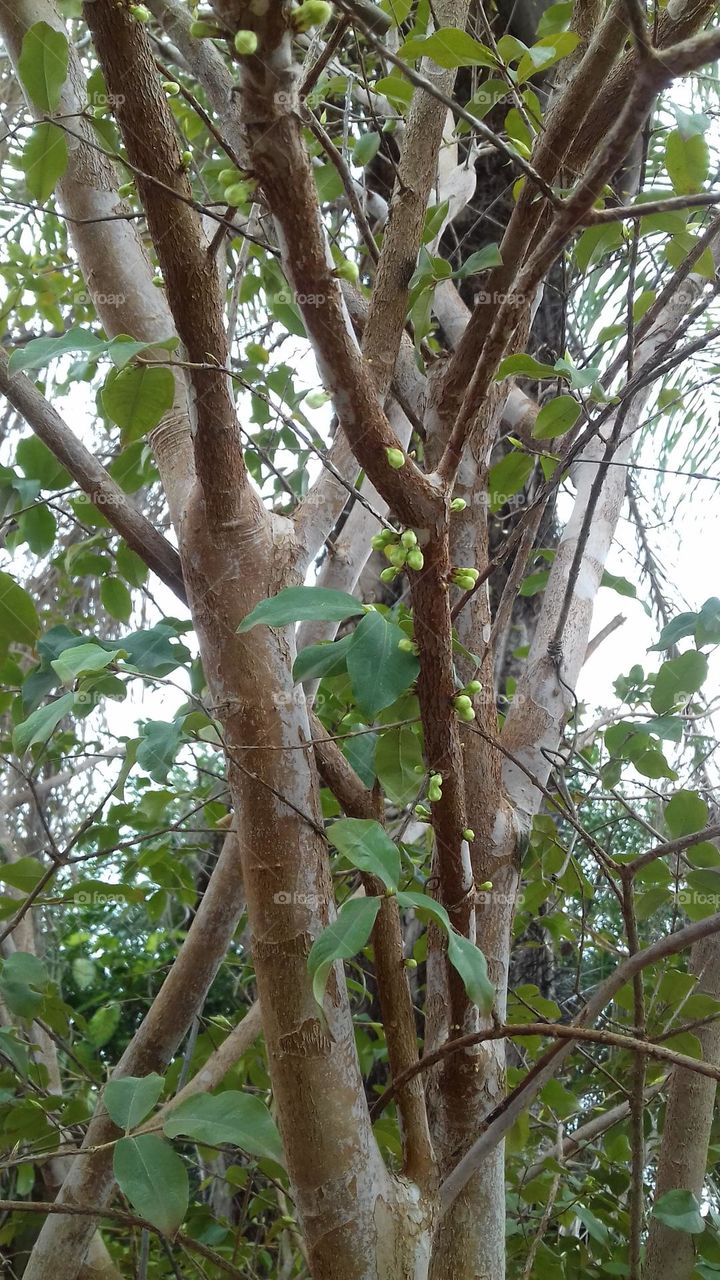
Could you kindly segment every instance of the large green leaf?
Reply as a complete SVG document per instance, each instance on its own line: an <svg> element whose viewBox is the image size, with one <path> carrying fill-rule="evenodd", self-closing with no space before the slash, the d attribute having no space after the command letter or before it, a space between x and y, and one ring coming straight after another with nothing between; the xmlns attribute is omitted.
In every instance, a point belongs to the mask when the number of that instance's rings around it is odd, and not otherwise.
<svg viewBox="0 0 720 1280"><path fill-rule="evenodd" d="M65 134L55 125L49 122L43 122L34 126L27 139L21 155L21 164L28 190L38 203L44 204L53 192L57 183L66 171L68 160L68 150Z"/></svg>
<svg viewBox="0 0 720 1280"><path fill-rule="evenodd" d="M701 1234L705 1229L705 1223L700 1211L700 1207L696 1198L689 1190L676 1189L667 1192L656 1201L652 1209L652 1216L673 1229L691 1234Z"/></svg>
<svg viewBox="0 0 720 1280"><path fill-rule="evenodd" d="M108 416L122 430L124 443L137 439L155 427L172 406L175 392L175 382L170 369L151 365L127 367L109 374L103 387L102 394L103 407Z"/></svg>
<svg viewBox="0 0 720 1280"><path fill-rule="evenodd" d="M0 996L10 1011L23 1018L33 1018L43 1003L42 993L48 985L48 973L42 961L31 952L15 951L3 963L0 972Z"/></svg>
<svg viewBox="0 0 720 1280"><path fill-rule="evenodd" d="M67 76L69 56L68 40L62 32L41 21L30 27L23 38L18 64L18 75L34 106L43 112L52 113L58 108L62 88Z"/></svg>
<svg viewBox="0 0 720 1280"><path fill-rule="evenodd" d="M0 572L0 652L13 642L33 648L40 629L40 623L35 606L28 592L16 582L12 576L5 572Z"/></svg>
<svg viewBox="0 0 720 1280"><path fill-rule="evenodd" d="M693 694L699 691L707 677L708 669L708 661L705 655L695 650L689 650L678 657L667 661L662 665L656 679L651 698L651 706L659 715L671 710Z"/></svg>
<svg viewBox="0 0 720 1280"><path fill-rule="evenodd" d="M341 907L336 918L315 941L308 956L308 968L313 980L313 993L318 1004L322 1006L325 988L330 971L335 961L351 958L364 948L371 934L380 906L380 899L376 897L358 897L346 901Z"/></svg>
<svg viewBox="0 0 720 1280"><path fill-rule="evenodd" d="M371 719L401 696L416 679L420 665L415 655L399 648L399 643L406 638L404 631L374 609L362 619L354 631L346 656L347 668L355 697L360 710Z"/></svg>
<svg viewBox="0 0 720 1280"><path fill-rule="evenodd" d="M478 66L497 68L498 63L491 50L460 29L453 27L446 27L428 36L413 36L406 40L400 50L400 56L407 60L413 60L425 57L431 58L437 65L449 69L461 66Z"/></svg>
<svg viewBox="0 0 720 1280"><path fill-rule="evenodd" d="M61 655L50 664L63 684L71 687L80 675L94 673L104 669L118 658L124 651L120 649L107 650L92 642L66 648Z"/></svg>
<svg viewBox="0 0 720 1280"><path fill-rule="evenodd" d="M9 359L9 372L13 375L20 372L32 372L45 367L53 360L71 352L81 352L96 357L106 349L108 343L89 330L78 327L69 329L60 336L39 337L14 350Z"/></svg>
<svg viewBox="0 0 720 1280"><path fill-rule="evenodd" d="M173 1236L181 1225L188 1207L189 1191L187 1171L184 1163L167 1142L153 1134L144 1134L137 1137L124 1137L115 1146L113 1165L114 1175L120 1189L138 1213L168 1236Z"/></svg>
<svg viewBox="0 0 720 1280"><path fill-rule="evenodd" d="M109 1081L105 1088L103 1100L110 1117L117 1126L127 1131L131 1130L138 1126L152 1110L161 1095L164 1085L163 1077L155 1072L143 1077L124 1077Z"/></svg>
<svg viewBox="0 0 720 1280"><path fill-rule="evenodd" d="M245 633L258 624L263 624L273 627L283 627L298 621L341 621L364 611L364 605L346 592L311 586L286 587L275 596L261 602L243 619L237 629L238 633Z"/></svg>
<svg viewBox="0 0 720 1280"><path fill-rule="evenodd" d="M534 437L547 439L554 438L562 435L574 426L581 412L581 406L572 396L563 395L546 402L541 409L535 422L532 433Z"/></svg>
<svg viewBox="0 0 720 1280"><path fill-rule="evenodd" d="M665 157L667 169L675 192L679 195L689 195L700 191L708 175L709 163L708 145L703 136L697 133L685 138L679 130L674 130L667 136Z"/></svg>
<svg viewBox="0 0 720 1280"><path fill-rule="evenodd" d="M40 707L25 720L15 727L12 738L14 751L20 756L33 745L47 741L63 717L71 711L74 704L74 693L68 693L50 703Z"/></svg>
<svg viewBox="0 0 720 1280"><path fill-rule="evenodd" d="M709 813L708 806L702 797L696 792L682 788L670 799L665 809L665 820L672 837L678 837L700 831L707 824Z"/></svg>
<svg viewBox="0 0 720 1280"><path fill-rule="evenodd" d="M169 722L151 721L143 726L142 739L137 751L137 763L157 782L164 783L173 764L183 736L182 725L176 721Z"/></svg>
<svg viewBox="0 0 720 1280"><path fill-rule="evenodd" d="M500 461L491 467L488 479L488 492L491 511L497 512L516 494L522 489L532 473L535 462L533 455L511 449Z"/></svg>
<svg viewBox="0 0 720 1280"><path fill-rule="evenodd" d="M275 1123L265 1103L256 1095L235 1091L229 1091L214 1095L197 1095L174 1107L164 1126L164 1132L169 1137L186 1136L197 1142L215 1146L230 1144L258 1157L268 1157L282 1164L284 1159L282 1145Z"/></svg>
<svg viewBox="0 0 720 1280"><path fill-rule="evenodd" d="M293 678L297 682L334 676L345 672L347 651L353 637L349 635L335 642L312 645L301 650L298 654L293 666Z"/></svg>
<svg viewBox="0 0 720 1280"><path fill-rule="evenodd" d="M419 775L423 768L422 748L419 733L410 725L402 725L385 731L378 737L375 755L375 766L378 778L387 796L393 803L403 806L409 803L417 793L421 780Z"/></svg>
<svg viewBox="0 0 720 1280"><path fill-rule="evenodd" d="M343 818L332 823L327 832L329 841L357 868L381 879L387 889L396 890L400 872L400 855L398 849L379 822L367 819Z"/></svg>

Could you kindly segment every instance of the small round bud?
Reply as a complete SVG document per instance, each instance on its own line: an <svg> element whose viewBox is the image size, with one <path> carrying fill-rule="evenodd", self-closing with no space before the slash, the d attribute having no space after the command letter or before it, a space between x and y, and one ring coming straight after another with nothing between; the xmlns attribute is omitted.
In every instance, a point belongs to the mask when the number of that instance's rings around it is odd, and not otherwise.
<svg viewBox="0 0 720 1280"><path fill-rule="evenodd" d="M151 17L150 10L144 5L130 5L130 14L136 21L142 24L147 24Z"/></svg>
<svg viewBox="0 0 720 1280"><path fill-rule="evenodd" d="M467 708L455 708L459 719L465 722L472 722L476 717L475 711L471 706Z"/></svg>
<svg viewBox="0 0 720 1280"><path fill-rule="evenodd" d="M398 649L403 652L414 654L417 652L417 647L415 643L412 639L405 637L398 642Z"/></svg>
<svg viewBox="0 0 720 1280"><path fill-rule="evenodd" d="M464 689L464 693L470 696L473 696L479 693L482 689L482 684L479 680L475 679L467 683Z"/></svg>
<svg viewBox="0 0 720 1280"><path fill-rule="evenodd" d="M417 774L421 775L426 771L423 765L420 764L413 767L415 768L412 770Z"/></svg>
<svg viewBox="0 0 720 1280"><path fill-rule="evenodd" d="M175 81L167 80L162 83L163 89L168 96L177 96L180 92L180 85Z"/></svg>
<svg viewBox="0 0 720 1280"><path fill-rule="evenodd" d="M188 170L192 163L192 152L188 150L184 150L181 155L181 160L182 166L184 170Z"/></svg>
<svg viewBox="0 0 720 1280"><path fill-rule="evenodd" d="M475 840L475 833L473 829L469 828L465 828L462 833L463 839L469 843Z"/></svg>
<svg viewBox="0 0 720 1280"><path fill-rule="evenodd" d="M420 818L426 820L430 818L431 814L427 807L421 804L417 804L414 808L415 815Z"/></svg>
<svg viewBox="0 0 720 1280"><path fill-rule="evenodd" d="M304 32L315 26L324 26L332 15L331 5L323 0L305 0L292 14L292 23L296 32Z"/></svg>
<svg viewBox="0 0 720 1280"><path fill-rule="evenodd" d="M258 343L250 342L245 346L245 358L257 365L265 365L269 362L270 358L269 354L264 347Z"/></svg>
<svg viewBox="0 0 720 1280"><path fill-rule="evenodd" d="M387 584L388 583L392 583L398 575L399 570L393 567L389 567L380 573L380 580Z"/></svg>
<svg viewBox="0 0 720 1280"><path fill-rule="evenodd" d="M401 469L405 464L406 459L404 454L401 450L394 448L386 448L386 455L389 466L393 469Z"/></svg>
<svg viewBox="0 0 720 1280"><path fill-rule="evenodd" d="M455 697L454 702L455 709L459 711L462 710L466 710L472 707L471 699L465 694L460 694Z"/></svg>
<svg viewBox="0 0 720 1280"><path fill-rule="evenodd" d="M404 967L409 970L416 970L418 966L418 962L413 958L408 958L404 960Z"/></svg>
<svg viewBox="0 0 720 1280"><path fill-rule="evenodd" d="M391 544L385 548L384 553L392 565L399 569L405 565L408 554L403 547L397 544Z"/></svg>
<svg viewBox="0 0 720 1280"><path fill-rule="evenodd" d="M250 30L239 30L234 37L234 47L236 52L241 56L248 56L256 53L258 46L258 39L256 33Z"/></svg>
<svg viewBox="0 0 720 1280"><path fill-rule="evenodd" d="M418 548L417 547L410 549L407 553L407 564L409 568L415 571L421 571L424 565L424 557L423 552Z"/></svg>
<svg viewBox="0 0 720 1280"><path fill-rule="evenodd" d="M381 534L376 534L371 539L371 548L375 551L382 551L386 545L385 540Z"/></svg>
<svg viewBox="0 0 720 1280"><path fill-rule="evenodd" d="M401 535L400 540L403 546L409 549L413 548L417 546L417 536L412 529L405 529Z"/></svg>
<svg viewBox="0 0 720 1280"><path fill-rule="evenodd" d="M460 512L466 509L467 504L465 500L461 498L451 500L450 507L451 512Z"/></svg>
<svg viewBox="0 0 720 1280"><path fill-rule="evenodd" d="M493 882L487 880L478 886L480 890L491 890L493 887Z"/></svg>
<svg viewBox="0 0 720 1280"><path fill-rule="evenodd" d="M129 181L118 187L118 195L124 198L133 194L135 188L133 182Z"/></svg>
<svg viewBox="0 0 720 1280"><path fill-rule="evenodd" d="M218 176L218 180L223 187L226 187L241 180L241 175L238 169L232 168L226 168L221 170Z"/></svg>
<svg viewBox="0 0 720 1280"><path fill-rule="evenodd" d="M197 38L220 38L223 34L214 24L201 20L195 20L190 25L190 34Z"/></svg>

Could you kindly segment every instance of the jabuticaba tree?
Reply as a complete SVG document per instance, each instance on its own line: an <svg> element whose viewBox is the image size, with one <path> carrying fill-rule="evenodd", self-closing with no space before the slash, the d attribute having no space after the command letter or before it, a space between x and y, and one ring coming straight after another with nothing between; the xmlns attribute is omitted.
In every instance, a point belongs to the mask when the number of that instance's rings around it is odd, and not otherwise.
<svg viewBox="0 0 720 1280"><path fill-rule="evenodd" d="M720 1256L708 1170L719 1056L718 823L704 795L714 787L703 690L720 630L718 599L668 609L638 497L648 437L663 469L710 477L706 403L715 341L713 67L720 45L711 3L673 4L655 13L636 0L485 9L466 0L272 3L97 0L21 0L0 14L8 108L2 150L5 227L0 388L8 403L0 606L4 759L0 934L0 1104L3 1126L0 1253L24 1280L248 1274L333 1280L493 1280L613 1275L681 1280L714 1274ZM599 590L639 593L663 616L651 655L632 652L601 720L577 700ZM644 568L639 585L619 574L616 543L630 472ZM27 587L50 561L53 585L35 602Z"/></svg>

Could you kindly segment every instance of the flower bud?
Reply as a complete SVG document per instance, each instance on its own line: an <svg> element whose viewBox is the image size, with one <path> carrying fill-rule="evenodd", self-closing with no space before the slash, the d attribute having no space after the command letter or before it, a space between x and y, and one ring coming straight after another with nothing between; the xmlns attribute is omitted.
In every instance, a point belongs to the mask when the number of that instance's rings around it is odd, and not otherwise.
<svg viewBox="0 0 720 1280"><path fill-rule="evenodd" d="M345 259L340 265L335 268L333 274L336 278L348 280L349 282L354 284L358 282L360 273L357 264L351 260Z"/></svg>
<svg viewBox="0 0 720 1280"><path fill-rule="evenodd" d="M242 182L238 182L226 188L224 192L224 199L227 204L234 207L238 207L246 201L248 197L248 191L246 185Z"/></svg>
<svg viewBox="0 0 720 1280"><path fill-rule="evenodd" d="M473 721L476 717L475 710L471 707L456 708L457 714L460 720L467 722Z"/></svg>
<svg viewBox="0 0 720 1280"><path fill-rule="evenodd" d="M236 52L241 56L248 56L256 53L258 46L258 39L256 33L250 30L239 30L234 37L234 47Z"/></svg>
<svg viewBox="0 0 720 1280"><path fill-rule="evenodd" d="M413 548L417 546L417 536L412 529L405 529L401 535L400 540L402 545L408 549Z"/></svg>
<svg viewBox="0 0 720 1280"><path fill-rule="evenodd" d="M393 567L389 567L382 571L379 576L381 581L387 584L393 582L398 575L399 570Z"/></svg>
<svg viewBox="0 0 720 1280"><path fill-rule="evenodd" d="M401 469L405 464L406 459L404 454L401 450L394 448L386 448L386 456L389 466L393 469Z"/></svg>
<svg viewBox="0 0 720 1280"><path fill-rule="evenodd" d="M384 553L392 565L399 569L405 565L408 553L399 544L390 544L384 549Z"/></svg>
<svg viewBox="0 0 720 1280"><path fill-rule="evenodd" d="M465 500L461 498L454 498L450 504L450 512L460 512L466 509L467 504Z"/></svg>
<svg viewBox="0 0 720 1280"><path fill-rule="evenodd" d="M136 21L142 24L147 24L151 17L150 10L144 5L130 5L130 14Z"/></svg>
<svg viewBox="0 0 720 1280"><path fill-rule="evenodd" d="M181 162L184 170L186 170L190 168L192 161L192 152L188 150L184 150L181 155Z"/></svg>
<svg viewBox="0 0 720 1280"><path fill-rule="evenodd" d="M420 571L424 566L424 556L422 551L418 547L413 547L407 553L407 557L406 562L409 568L415 571Z"/></svg>
<svg viewBox="0 0 720 1280"><path fill-rule="evenodd" d="M414 809L415 814L420 818L426 820L431 818L431 814L427 807L421 804L417 804Z"/></svg>
<svg viewBox="0 0 720 1280"><path fill-rule="evenodd" d="M386 545L386 541L380 533L371 537L371 548L375 551L382 551Z"/></svg>
<svg viewBox="0 0 720 1280"><path fill-rule="evenodd" d="M463 692L467 695L472 696L478 694L482 689L482 684L479 680L475 679L467 683Z"/></svg>
<svg viewBox="0 0 720 1280"><path fill-rule="evenodd" d="M405 637L398 642L398 648L400 651L413 654L417 654L417 647L415 643L412 639Z"/></svg>
<svg viewBox="0 0 720 1280"><path fill-rule="evenodd" d="M466 710L472 707L471 699L465 694L459 694L454 699L454 705L457 711Z"/></svg>
<svg viewBox="0 0 720 1280"><path fill-rule="evenodd" d="M475 834L474 830L470 828L463 829L463 839L469 843L475 840Z"/></svg>
<svg viewBox="0 0 720 1280"><path fill-rule="evenodd" d="M493 882L487 880L477 887L481 890L491 890L493 887Z"/></svg>
<svg viewBox="0 0 720 1280"><path fill-rule="evenodd" d="M404 960L404 967L409 970L416 970L418 966L418 962L413 958L408 958Z"/></svg>
<svg viewBox="0 0 720 1280"><path fill-rule="evenodd" d="M168 96L177 96L180 92L180 85L175 81L167 80L162 82L163 89Z"/></svg>

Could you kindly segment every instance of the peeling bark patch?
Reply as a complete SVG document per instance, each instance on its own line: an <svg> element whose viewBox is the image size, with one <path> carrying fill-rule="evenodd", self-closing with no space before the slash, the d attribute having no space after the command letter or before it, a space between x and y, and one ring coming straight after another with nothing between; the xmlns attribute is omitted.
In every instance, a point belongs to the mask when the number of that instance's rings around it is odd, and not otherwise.
<svg viewBox="0 0 720 1280"><path fill-rule="evenodd" d="M317 1018L310 1018L305 1020L297 1030L280 1037L278 1044L279 1053L283 1055L307 1058L317 1058L329 1056L332 1046L332 1039L329 1033Z"/></svg>
<svg viewBox="0 0 720 1280"><path fill-rule="evenodd" d="M274 957L281 951L286 955L307 957L312 944L308 934L303 932L291 937L284 939L280 942L271 942L253 937L252 944L253 955L264 959Z"/></svg>

